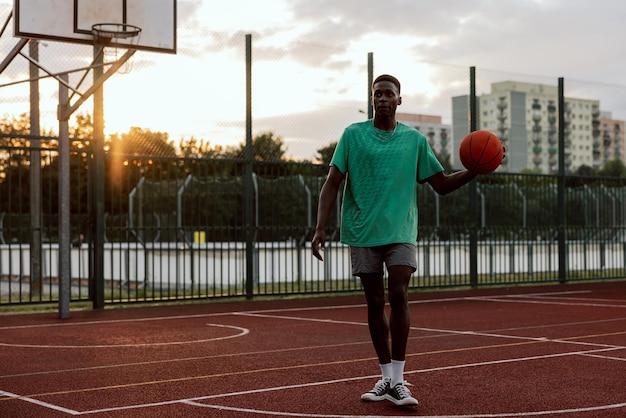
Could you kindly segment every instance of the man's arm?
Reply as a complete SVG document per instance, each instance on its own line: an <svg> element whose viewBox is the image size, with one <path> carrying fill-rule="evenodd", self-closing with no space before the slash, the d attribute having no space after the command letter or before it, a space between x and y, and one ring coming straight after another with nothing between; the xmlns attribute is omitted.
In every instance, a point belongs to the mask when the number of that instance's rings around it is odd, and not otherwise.
<svg viewBox="0 0 626 418"><path fill-rule="evenodd" d="M340 185L343 180L345 175L334 166L331 165L328 176L322 187L320 194L317 213L317 220L315 232L312 242L312 249L313 255L321 261L323 261L323 257L320 252L325 249L326 235L325 229L327 225L329 215L334 207Z"/></svg>
<svg viewBox="0 0 626 418"><path fill-rule="evenodd" d="M447 194L461 187L469 182L477 176L473 173L467 170L463 170L449 174L446 174L442 171L428 178L427 181L438 194L443 195Z"/></svg>

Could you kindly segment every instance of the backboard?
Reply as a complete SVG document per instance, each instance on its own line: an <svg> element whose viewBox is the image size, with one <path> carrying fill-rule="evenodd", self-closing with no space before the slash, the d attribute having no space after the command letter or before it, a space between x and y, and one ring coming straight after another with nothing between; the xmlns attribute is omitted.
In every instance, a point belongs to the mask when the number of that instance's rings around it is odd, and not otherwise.
<svg viewBox="0 0 626 418"><path fill-rule="evenodd" d="M16 37L85 44L94 44L92 29L93 24L127 24L142 28L138 39L113 39L110 45L166 53L176 53L176 0L14 0L14 33Z"/></svg>

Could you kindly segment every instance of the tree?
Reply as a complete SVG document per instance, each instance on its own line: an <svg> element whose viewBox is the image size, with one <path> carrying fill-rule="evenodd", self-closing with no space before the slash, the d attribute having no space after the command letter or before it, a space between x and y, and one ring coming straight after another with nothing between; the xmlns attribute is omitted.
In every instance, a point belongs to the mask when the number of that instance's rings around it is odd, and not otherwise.
<svg viewBox="0 0 626 418"><path fill-rule="evenodd" d="M181 139L179 143L180 153L180 157L185 158L217 158L223 152L223 148L219 145L212 148L209 141L198 139L192 136L192 137L185 139Z"/></svg>
<svg viewBox="0 0 626 418"><path fill-rule="evenodd" d="M167 133L161 132L154 132L148 129L144 129L137 127L131 127L128 133L122 134L115 134L111 136L111 152L128 156L170 157L176 157L176 151L172 141L170 141Z"/></svg>
<svg viewBox="0 0 626 418"><path fill-rule="evenodd" d="M605 177L626 177L626 167L622 161L618 159L615 159L604 164L604 166L598 170L598 175Z"/></svg>
<svg viewBox="0 0 626 418"><path fill-rule="evenodd" d="M284 141L282 137L275 137L273 133L268 131L260 134L253 138L252 142L253 154L253 159L257 161L283 161L285 153L284 145ZM241 143L238 148L232 149L226 152L226 156L233 158L242 159L246 158L246 143Z"/></svg>
<svg viewBox="0 0 626 418"><path fill-rule="evenodd" d="M338 143L338 141L335 141L326 146L321 148L317 150L316 160L317 160L324 164L329 164L331 161Z"/></svg>
<svg viewBox="0 0 626 418"><path fill-rule="evenodd" d="M90 114L77 114L75 117L75 125L69 126L69 135L71 139L71 147L75 149L90 148L90 142L93 138L93 120Z"/></svg>
<svg viewBox="0 0 626 418"><path fill-rule="evenodd" d="M584 165L579 166L576 171L575 174L580 176L589 177L595 176L596 174L595 170L591 167L583 164Z"/></svg>
<svg viewBox="0 0 626 418"><path fill-rule="evenodd" d="M29 165L30 158L29 153L22 151L31 144L27 137L30 133L30 122L28 114L24 113L16 117L10 119L6 116L0 120L0 154L0 180L8 177L11 168L24 167ZM23 149L19 152L11 149Z"/></svg>

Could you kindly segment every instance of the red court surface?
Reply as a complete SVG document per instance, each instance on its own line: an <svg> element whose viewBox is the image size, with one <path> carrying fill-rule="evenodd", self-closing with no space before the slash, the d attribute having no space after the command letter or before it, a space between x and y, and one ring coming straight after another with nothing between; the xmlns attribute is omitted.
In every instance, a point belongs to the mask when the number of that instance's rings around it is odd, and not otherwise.
<svg viewBox="0 0 626 418"><path fill-rule="evenodd" d="M398 409L388 401L361 403L360 394L370 389L381 373L369 339L363 296L240 302L216 302L116 309L109 307L100 311L74 311L68 320L57 319L56 313L0 315L0 417L225 417L246 418L269 417L521 417L626 417L626 282L614 282L458 291L410 293L412 323L405 376L420 404L415 409Z"/></svg>

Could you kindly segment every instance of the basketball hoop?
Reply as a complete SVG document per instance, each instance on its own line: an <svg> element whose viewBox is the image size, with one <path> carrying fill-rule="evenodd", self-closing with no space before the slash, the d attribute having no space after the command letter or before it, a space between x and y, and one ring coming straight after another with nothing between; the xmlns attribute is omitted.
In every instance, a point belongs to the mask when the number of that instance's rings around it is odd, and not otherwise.
<svg viewBox="0 0 626 418"><path fill-rule="evenodd" d="M105 64L115 62L119 59L122 54L118 50L124 48L124 49L133 48L138 44L142 29L135 25L124 23L99 23L92 25L92 31L94 44L102 47L105 60ZM131 60L128 60L118 72L121 73L128 73L132 68Z"/></svg>

